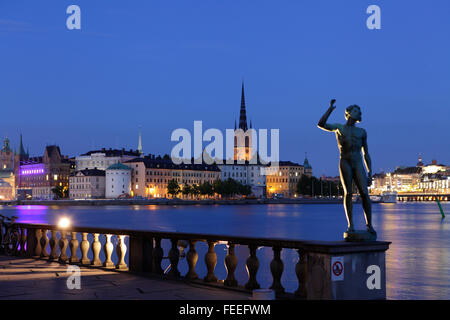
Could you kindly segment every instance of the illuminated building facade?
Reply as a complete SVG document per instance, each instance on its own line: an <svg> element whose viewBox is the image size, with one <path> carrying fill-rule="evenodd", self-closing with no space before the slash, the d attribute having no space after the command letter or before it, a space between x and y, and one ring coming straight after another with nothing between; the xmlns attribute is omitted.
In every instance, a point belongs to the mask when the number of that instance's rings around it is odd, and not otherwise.
<svg viewBox="0 0 450 320"><path fill-rule="evenodd" d="M438 164L436 160L432 160L431 164L425 165L422 161L421 155L419 156L419 160L415 167L399 167L393 172L377 174L373 176L372 186L370 188L371 194L380 194L386 191L394 191L401 194L402 193L408 194L413 193L449 193L448 183L448 179L450 175L450 168L442 164Z"/></svg>
<svg viewBox="0 0 450 320"><path fill-rule="evenodd" d="M220 179L220 170L215 164L211 165L203 164L183 164L176 165L169 159L165 159L152 155L146 157L133 159L123 163L131 169L132 183L132 196L137 196L147 198L164 198L168 197L167 188L169 180L175 179L182 188L185 184L194 185L199 185L208 182L213 184L215 180Z"/></svg>
<svg viewBox="0 0 450 320"><path fill-rule="evenodd" d="M61 187L67 190L69 187L70 163L67 156L62 156L59 147L55 145L45 147L44 155L41 157L29 157L25 160L21 160L16 175L19 181L17 193L20 193L25 190L30 191L32 199L43 199L45 200L54 199L55 193L51 190L56 187Z"/></svg>
<svg viewBox="0 0 450 320"><path fill-rule="evenodd" d="M288 198L296 197L296 193L297 185L301 177L305 174L305 170L304 166L290 161L279 161L279 168L274 168L268 167L267 170L266 182L267 188L267 196L272 197L273 195L280 194Z"/></svg>
<svg viewBox="0 0 450 320"><path fill-rule="evenodd" d="M71 173L69 180L69 197L72 199L94 199L105 198L105 189L106 185L105 178L106 175L105 170L93 169L85 169Z"/></svg>
<svg viewBox="0 0 450 320"><path fill-rule="evenodd" d="M4 140L2 149L0 151L0 201L9 200L14 200L15 196L15 186L14 163L14 159L13 152L10 147L10 142L8 138L5 138Z"/></svg>

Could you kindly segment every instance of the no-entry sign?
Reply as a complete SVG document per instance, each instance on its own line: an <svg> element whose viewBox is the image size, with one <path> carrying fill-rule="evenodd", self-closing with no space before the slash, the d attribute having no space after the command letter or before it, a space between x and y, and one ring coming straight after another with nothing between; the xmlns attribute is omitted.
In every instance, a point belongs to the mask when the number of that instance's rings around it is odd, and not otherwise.
<svg viewBox="0 0 450 320"><path fill-rule="evenodd" d="M344 279L344 257L332 257L331 260L331 280L334 281L343 281Z"/></svg>

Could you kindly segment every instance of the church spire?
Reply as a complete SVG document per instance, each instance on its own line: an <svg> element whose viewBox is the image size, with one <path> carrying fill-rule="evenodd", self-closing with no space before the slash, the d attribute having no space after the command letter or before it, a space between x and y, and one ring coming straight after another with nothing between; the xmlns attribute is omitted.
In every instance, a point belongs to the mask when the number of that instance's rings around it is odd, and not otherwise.
<svg viewBox="0 0 450 320"><path fill-rule="evenodd" d="M20 139L19 152L18 150L19 154L20 155L26 155L26 154L23 144L22 134L20 134Z"/></svg>
<svg viewBox="0 0 450 320"><path fill-rule="evenodd" d="M239 128L243 130L244 132L248 130L247 124L246 111L245 101L244 86L244 82L242 82L241 104L240 112L239 127Z"/></svg>
<svg viewBox="0 0 450 320"><path fill-rule="evenodd" d="M138 145L138 149L137 149L140 155L144 154L143 153L142 142L141 132L141 128L139 125L139 134Z"/></svg>

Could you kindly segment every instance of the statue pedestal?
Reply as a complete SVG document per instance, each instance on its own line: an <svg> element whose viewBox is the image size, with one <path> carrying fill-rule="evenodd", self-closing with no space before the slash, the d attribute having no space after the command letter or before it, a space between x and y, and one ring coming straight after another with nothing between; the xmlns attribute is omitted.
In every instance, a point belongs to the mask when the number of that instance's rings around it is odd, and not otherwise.
<svg viewBox="0 0 450 320"><path fill-rule="evenodd" d="M376 241L377 235L376 233L371 233L365 230L354 230L356 231L348 232L344 232L343 236L345 241L354 242L374 241Z"/></svg>
<svg viewBox="0 0 450 320"><path fill-rule="evenodd" d="M388 250L390 242L377 241L351 242L347 241L325 242L315 241L317 242L306 242L304 247L306 265L305 268L305 292L306 299L317 300L369 300L386 299L386 275L385 252Z"/></svg>

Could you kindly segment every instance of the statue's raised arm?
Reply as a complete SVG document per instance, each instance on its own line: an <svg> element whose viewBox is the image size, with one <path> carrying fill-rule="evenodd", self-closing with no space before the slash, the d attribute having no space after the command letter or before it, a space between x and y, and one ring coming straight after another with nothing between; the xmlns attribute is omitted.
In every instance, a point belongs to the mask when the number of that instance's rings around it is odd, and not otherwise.
<svg viewBox="0 0 450 320"><path fill-rule="evenodd" d="M334 104L336 100L334 99L333 98L330 102L330 105L328 109L323 115L320 119L317 125L320 129L327 131L334 131L338 129L338 125L336 124L328 124L327 121L329 117L336 107Z"/></svg>

